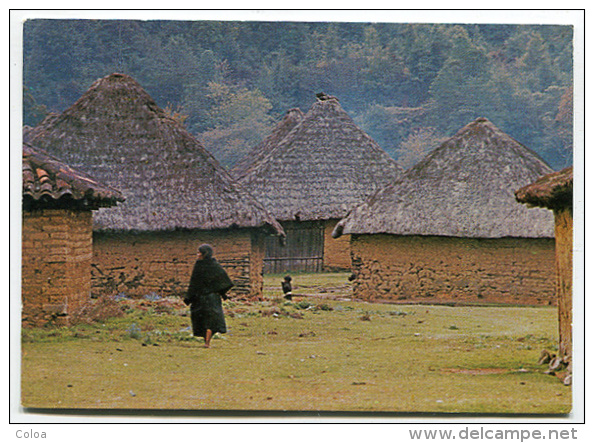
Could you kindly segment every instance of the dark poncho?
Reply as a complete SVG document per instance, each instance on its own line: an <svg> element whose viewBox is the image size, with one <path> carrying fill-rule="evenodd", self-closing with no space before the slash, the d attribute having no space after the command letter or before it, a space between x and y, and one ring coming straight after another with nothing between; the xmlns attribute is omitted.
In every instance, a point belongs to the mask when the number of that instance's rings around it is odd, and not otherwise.
<svg viewBox="0 0 594 443"><path fill-rule="evenodd" d="M191 305L191 313L193 333L196 336L200 336L205 337L207 328L211 330L213 334L217 332L226 333L226 326L221 301L221 297L226 298L226 292L234 285L225 271L213 257L208 259L197 260L194 266L187 294L184 300L186 303Z"/></svg>

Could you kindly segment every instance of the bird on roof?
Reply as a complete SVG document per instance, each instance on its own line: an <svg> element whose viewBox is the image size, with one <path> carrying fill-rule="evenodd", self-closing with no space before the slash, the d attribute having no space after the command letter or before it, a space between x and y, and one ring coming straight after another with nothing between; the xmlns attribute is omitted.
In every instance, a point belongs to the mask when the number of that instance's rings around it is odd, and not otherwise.
<svg viewBox="0 0 594 443"><path fill-rule="evenodd" d="M317 99L321 101L328 100L334 98L336 97L334 97L329 95L323 92L320 92L316 94Z"/></svg>

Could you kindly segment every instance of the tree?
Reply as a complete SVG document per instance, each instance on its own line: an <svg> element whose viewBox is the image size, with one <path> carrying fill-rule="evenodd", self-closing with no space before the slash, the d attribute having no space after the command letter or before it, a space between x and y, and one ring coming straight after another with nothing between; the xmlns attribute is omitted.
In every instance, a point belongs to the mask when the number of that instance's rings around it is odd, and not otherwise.
<svg viewBox="0 0 594 443"><path fill-rule="evenodd" d="M432 109L431 114L438 128L443 131L454 131L480 116L480 110L491 75L491 64L486 52L485 48L477 46L471 41L465 29L461 27L455 27L450 30L451 38L453 45L448 58L431 85L430 90L432 101Z"/></svg>
<svg viewBox="0 0 594 443"><path fill-rule="evenodd" d="M272 111L275 115L283 115L288 109L302 106L305 108L311 104L313 97L311 93L304 88L302 80L306 73L302 66L297 63L291 62L291 57L281 51L270 53L264 60L260 68L255 87L261 91L270 101L273 106Z"/></svg>
<svg viewBox="0 0 594 443"><path fill-rule="evenodd" d="M359 126L367 133L390 155L397 160L398 156L398 148L409 136L416 128L423 127L426 123L427 114L425 109L421 107L416 108L398 107L389 107L378 105L372 105L365 110L365 112L358 115L354 119Z"/></svg>
<svg viewBox="0 0 594 443"><path fill-rule="evenodd" d="M445 33L447 27L443 25L415 24L406 24L395 31L392 44L398 49L398 53L403 57L405 66L411 78L406 86L406 91L409 97L407 106L418 106L429 100L430 86L448 57L451 46L451 42Z"/></svg>
<svg viewBox="0 0 594 443"><path fill-rule="evenodd" d="M188 115L184 112L182 107L180 106L174 109L172 105L168 104L163 110L166 115L181 125L185 125Z"/></svg>
<svg viewBox="0 0 594 443"><path fill-rule="evenodd" d="M314 94L321 91L337 96L349 114L366 122L362 126L392 155L415 128L434 127L439 133L450 134L478 116L487 117L513 137L543 154L552 165L560 154L556 150L571 143L569 125L562 126L557 118L561 96L573 83L573 27L561 25L483 25L297 22L176 21L172 20L84 20L28 20L24 25L23 81L29 95L24 97L26 123L37 121L35 106L58 112L73 104L95 80L116 71L132 75L161 106L167 106L187 116L185 124L194 135L216 130L216 140L222 140L233 132L239 141L238 120L247 129L246 119L228 121L228 127L212 111L242 114L240 108L230 109L229 104L215 103L208 85L212 83L228 87L233 100L256 101L259 93L263 106L272 105L251 120L259 123L244 135L251 140L269 124L262 116L281 115L294 106L306 111L315 99ZM238 147L253 143L245 141L227 145ZM243 90L253 94L238 94Z"/></svg>
<svg viewBox="0 0 594 443"><path fill-rule="evenodd" d="M175 106L183 102L185 86L193 81L196 73L200 71L199 58L183 36L171 35L164 45L157 40L150 52L145 54L145 62L143 66L143 75L146 79L143 85L151 94L157 103L170 103Z"/></svg>
<svg viewBox="0 0 594 443"><path fill-rule="evenodd" d="M23 74L24 85L34 92L36 99L53 111L60 111L69 106L84 92L84 88L77 73L79 59L77 55L78 42L81 37L76 21L68 21L36 20L35 22L27 21L24 25L24 70Z"/></svg>
<svg viewBox="0 0 594 443"><path fill-rule="evenodd" d="M46 106L38 103L31 92L27 87L23 87L23 125L34 126L41 122L45 118L49 112Z"/></svg>
<svg viewBox="0 0 594 443"><path fill-rule="evenodd" d="M401 143L397 151L397 158L398 162L403 168L407 169L413 166L425 157L430 152L441 145L447 138L438 134L435 128L427 127L420 128L411 133L405 141Z"/></svg>
<svg viewBox="0 0 594 443"><path fill-rule="evenodd" d="M184 112L188 114L187 126L190 131L197 134L210 128L214 125L209 120L209 111L213 105L209 93L209 84L223 84L226 80L228 76L228 65L225 60L220 60L212 50L205 50L197 56L199 61L198 65L192 73L191 77L184 84L182 104Z"/></svg>
<svg viewBox="0 0 594 443"><path fill-rule="evenodd" d="M271 131L273 120L269 113L272 106L267 98L258 90L250 90L246 88L239 88L223 84L211 82L208 86L207 96L212 105L207 114L207 126L211 128L201 133L200 137L209 151L225 166L231 166L244 156Z"/></svg>
<svg viewBox="0 0 594 443"><path fill-rule="evenodd" d="M572 147L573 143L573 87L569 87L565 91L562 96L558 107L558 111L555 119L560 137L564 140L564 145L563 147L567 149Z"/></svg>
<svg viewBox="0 0 594 443"><path fill-rule="evenodd" d="M558 135L562 143L562 145L559 150L562 157L567 165L571 164L573 159L573 88L569 87L565 91L560 100L557 113L555 118L555 122Z"/></svg>
<svg viewBox="0 0 594 443"><path fill-rule="evenodd" d="M558 73L553 63L547 47L542 37L539 33L533 32L530 36L525 53L518 61L518 65L523 72L526 78L526 86L533 92L543 92L549 87L557 84L559 77Z"/></svg>

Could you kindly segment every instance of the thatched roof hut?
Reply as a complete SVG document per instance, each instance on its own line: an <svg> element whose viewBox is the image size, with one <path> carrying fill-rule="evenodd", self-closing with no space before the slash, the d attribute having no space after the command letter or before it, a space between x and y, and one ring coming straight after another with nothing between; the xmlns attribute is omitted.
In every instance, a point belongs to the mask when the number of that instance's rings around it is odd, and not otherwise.
<svg viewBox="0 0 594 443"><path fill-rule="evenodd" d="M317 271L322 270L347 269L351 266L348 240L332 241L331 233L337 221L346 215L350 209L360 203L378 189L399 177L402 171L400 167L376 142L357 126L341 106L337 98L319 93L317 99L305 116L283 137L290 124L294 124L299 116L297 112L276 130L260 149L261 154L241 176L239 182L257 198L274 217L282 222L287 234L287 246L282 249L269 244L267 248L266 264L268 272L283 272L287 270Z"/></svg>
<svg viewBox="0 0 594 443"><path fill-rule="evenodd" d="M235 178L240 179L251 172L253 166L260 162L277 147L277 146L289 133L298 123L300 123L304 116L303 112L299 108L295 108L288 110L281 121L277 123L272 132L247 155L236 164L230 172Z"/></svg>
<svg viewBox="0 0 594 443"><path fill-rule="evenodd" d="M343 219L336 228L334 235L383 233L401 235L429 235L474 238L493 238L510 237L533 238L553 236L553 218L548 211L540 210L532 211L515 203L514 191L543 175L551 172L549 166L536 154L500 130L485 118L479 118L463 128L408 171L403 177L378 192Z"/></svg>
<svg viewBox="0 0 594 443"><path fill-rule="evenodd" d="M397 180L376 193L339 222L333 232L335 237L350 233L355 296L365 299L386 299L430 302L458 300L465 302L496 302L524 304L554 304L554 284L551 279L554 266L553 218L549 211L523 207L515 202L514 191L552 170L537 155L504 133L484 118L479 118L460 130Z"/></svg>
<svg viewBox="0 0 594 443"><path fill-rule="evenodd" d="M325 96L315 102L299 124L261 161L250 170L240 181L271 213L277 220L321 220L342 218L354 206L358 204L382 186L391 182L401 175L401 168L373 139L357 126L341 106L337 98Z"/></svg>
<svg viewBox="0 0 594 443"><path fill-rule="evenodd" d="M111 211L100 211L95 218L96 229L148 231L169 230L182 228L207 230L237 227L264 227L277 234L283 231L278 224L253 197L241 190L228 173L203 146L176 121L167 115L135 80L125 74L112 74L95 82L79 100L58 116L51 116L31 131L28 136L32 143L63 159L72 165L121 190L127 197L127 203Z"/></svg>
<svg viewBox="0 0 594 443"><path fill-rule="evenodd" d="M81 98L60 115L51 115L26 135L32 143L65 160L73 166L122 191L126 197L126 203L110 211L99 210L95 218L94 285L98 291L137 293L181 294L185 289L194 260L197 243L206 242L213 244L218 259L225 266L235 283L235 296L260 296L262 292L262 272L265 235L285 236L282 227L251 195L244 190L203 146L175 120L156 104L146 91L130 76L116 73L97 80Z"/></svg>

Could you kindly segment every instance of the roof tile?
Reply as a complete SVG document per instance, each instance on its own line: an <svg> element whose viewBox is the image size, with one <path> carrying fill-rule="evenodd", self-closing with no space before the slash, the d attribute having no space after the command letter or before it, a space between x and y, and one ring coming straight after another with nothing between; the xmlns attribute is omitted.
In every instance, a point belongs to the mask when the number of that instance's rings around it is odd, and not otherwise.
<svg viewBox="0 0 594 443"><path fill-rule="evenodd" d="M75 170L43 151L28 144L23 144L23 198L25 207L83 206L92 209L113 206L125 200L120 192L99 182L83 173Z"/></svg>

